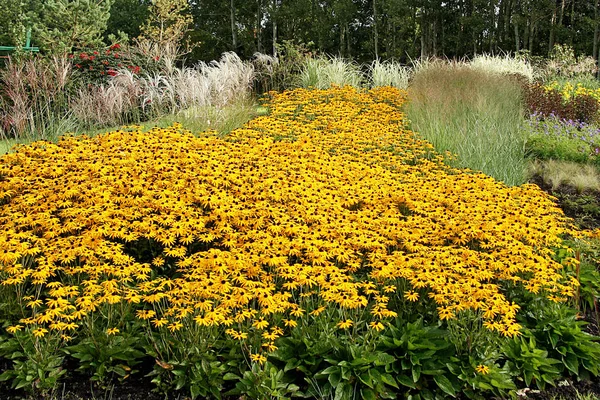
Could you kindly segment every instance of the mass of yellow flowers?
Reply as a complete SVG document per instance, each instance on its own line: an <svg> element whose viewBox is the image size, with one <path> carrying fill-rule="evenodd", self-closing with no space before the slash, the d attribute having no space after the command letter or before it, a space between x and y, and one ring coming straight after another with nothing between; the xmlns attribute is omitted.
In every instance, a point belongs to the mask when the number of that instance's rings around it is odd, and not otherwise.
<svg viewBox="0 0 600 400"><path fill-rule="evenodd" d="M331 310L362 310L371 329L382 330L386 322L398 315L398 304L426 301L433 303L441 320L453 319L464 309L481 314L486 327L508 337L519 333L516 317L520 307L505 296L504 285L520 285L529 291L559 301L574 294L577 284L552 257L554 250L564 246L560 236L571 232L566 219L551 198L534 185L509 187L483 174L450 168L430 144L408 129L400 109L407 93L387 87L366 91L337 87L326 90L298 90L268 95L269 114L255 119L223 139L208 131L196 137L178 125L142 132L140 128L126 128L94 137L65 136L56 144L40 141L3 156L0 163L0 283L11 288L27 313L10 327L13 332L25 327L41 337L51 331L70 333L78 329L82 319L106 305L126 304L135 310L135 316L156 328L175 332L196 327L220 327L233 338L244 340L249 330L261 332L266 352L276 349L275 340L300 322ZM335 323L341 329L351 328L358 322L343 312ZM110 326L107 334L118 334L119 330Z"/></svg>
<svg viewBox="0 0 600 400"><path fill-rule="evenodd" d="M600 88L596 89L587 88L581 83L574 84L570 82L567 82L561 85L558 81L554 81L545 86L545 90L556 90L561 93L562 97L566 100L570 100L571 98L583 95L588 95L600 101Z"/></svg>

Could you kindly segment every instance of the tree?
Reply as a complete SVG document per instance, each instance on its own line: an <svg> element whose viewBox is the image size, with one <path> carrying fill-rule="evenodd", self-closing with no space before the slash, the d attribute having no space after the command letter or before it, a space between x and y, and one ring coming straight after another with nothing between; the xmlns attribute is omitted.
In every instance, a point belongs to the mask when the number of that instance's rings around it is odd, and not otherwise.
<svg viewBox="0 0 600 400"><path fill-rule="evenodd" d="M115 0L110 11L110 17L107 23L107 28L104 37L111 35L119 36L119 32L126 34L128 38L133 38L138 37L141 33L141 28L149 16L149 12L150 0Z"/></svg>
<svg viewBox="0 0 600 400"><path fill-rule="evenodd" d="M72 52L74 48L80 48L101 43L101 36L106 29L110 9L114 0L46 0L41 3L37 21L34 26L34 36L39 39L41 48L47 52L56 53Z"/></svg>
<svg viewBox="0 0 600 400"><path fill-rule="evenodd" d="M192 22L192 18L187 0L152 0L149 11L149 16L146 22L141 29L141 38L151 42L161 47L171 44L180 44L189 30Z"/></svg>
<svg viewBox="0 0 600 400"><path fill-rule="evenodd" d="M0 16L0 45L5 45L22 46L24 41L26 29L25 14L23 10L27 8L27 1L21 0L0 0L0 9L3 10Z"/></svg>

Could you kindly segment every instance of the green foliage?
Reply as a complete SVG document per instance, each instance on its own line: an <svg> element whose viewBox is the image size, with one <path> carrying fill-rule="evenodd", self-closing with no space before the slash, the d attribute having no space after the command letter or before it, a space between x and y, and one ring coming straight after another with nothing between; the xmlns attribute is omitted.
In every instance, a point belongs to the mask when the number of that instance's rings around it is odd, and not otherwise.
<svg viewBox="0 0 600 400"><path fill-rule="evenodd" d="M0 17L0 45L15 46L23 46L25 43L27 25L26 16L24 10L28 5L26 0L0 0L0 10L2 10L2 14Z"/></svg>
<svg viewBox="0 0 600 400"><path fill-rule="evenodd" d="M424 398L431 397L435 392L440 390L452 396L456 395L460 387L456 377L451 374L448 365L457 367L459 360L455 357L456 349L452 342L448 331L432 326L424 325L423 320L419 318L416 322L403 324L399 323L395 326L390 326L382 338L379 348L394 356L397 360L394 366L394 374L399 383L404 386L407 394L414 396L419 395Z"/></svg>
<svg viewBox="0 0 600 400"><path fill-rule="evenodd" d="M318 371L322 370L325 363L324 357L330 354L334 348L332 342L325 337L318 336L314 336L315 332L307 327L303 329L294 329L290 336L280 338L277 343L278 349L269 356L274 366L277 366L285 372L290 372L297 375L303 375L304 380L311 379Z"/></svg>
<svg viewBox="0 0 600 400"><path fill-rule="evenodd" d="M578 163L586 163L591 161L590 146L580 140L564 136L549 134L548 135L536 133L529 136L527 140L527 152L530 157L541 160L560 160Z"/></svg>
<svg viewBox="0 0 600 400"><path fill-rule="evenodd" d="M253 62L256 72L255 88L258 93L264 93L272 90L281 91L292 88L296 86L298 77L309 57L310 53L307 45L302 43L296 44L290 40L285 40L276 45L277 51L277 57L267 55L260 53L255 53Z"/></svg>
<svg viewBox="0 0 600 400"><path fill-rule="evenodd" d="M189 4L187 0L152 0L149 10L148 18L145 23L141 28L141 39L157 44L160 48L170 44L180 44L188 30L192 20L190 12Z"/></svg>
<svg viewBox="0 0 600 400"><path fill-rule="evenodd" d="M508 359L511 370L518 371L523 374L524 382L528 387L534 382L539 389L544 389L548 383L554 386L554 382L560 377L561 369L555 365L560 364L560 360L555 359L548 357L548 351L537 348L535 338L527 334L528 339L521 337L512 339L505 344L504 349L504 353Z"/></svg>
<svg viewBox="0 0 600 400"><path fill-rule="evenodd" d="M91 380L96 381L103 385L107 384L112 378L116 377L120 380L124 380L138 371L131 368L140 363L141 358L145 355L140 345L140 337L132 335L108 335L103 332L91 337L87 337L79 341L77 344L69 346L64 349L65 353L78 360L79 367L78 369L82 371L91 370L92 374Z"/></svg>
<svg viewBox="0 0 600 400"><path fill-rule="evenodd" d="M22 331L9 338L0 339L0 356L12 362L12 368L0 373L0 382L10 381L13 389L22 389L26 391L46 394L54 388L61 377L65 375L67 371L62 366L64 358L59 352L62 340L57 334L34 337L30 331Z"/></svg>
<svg viewBox="0 0 600 400"><path fill-rule="evenodd" d="M396 361L395 357L383 351L375 350L363 345L349 343L335 351L325 360L329 366L315 374L314 378L320 383L319 387L322 395L334 395L334 399L347 400L353 399L353 393L360 393L362 400L369 400L378 398L391 399L396 397L394 389L399 389L398 383L392 373L392 364Z"/></svg>
<svg viewBox="0 0 600 400"><path fill-rule="evenodd" d="M285 374L283 370L278 369L268 362L263 365L257 363L253 363L251 369L244 372L241 377L232 373L225 374L225 380L237 381L234 388L225 393L227 395L242 395L248 398L255 399L288 399L299 394L299 386L294 383L292 378Z"/></svg>
<svg viewBox="0 0 600 400"><path fill-rule="evenodd" d="M35 36L41 41L40 46L45 50L51 53L58 54L70 53L74 49L97 45L101 42L101 37L106 28L111 6L114 0L47 0L42 3L38 23L34 26Z"/></svg>
<svg viewBox="0 0 600 400"><path fill-rule="evenodd" d="M589 334L582 329L586 324L586 322L578 320L576 311L562 304L539 304L525 313L525 318L523 322L528 329L524 333L529 337L534 338L538 348L548 351L548 356L561 362L561 372L578 378L587 380L600 374L600 339Z"/></svg>
<svg viewBox="0 0 600 400"><path fill-rule="evenodd" d="M149 8L150 0L115 0L110 11L110 16L107 22L107 27L104 35L106 38L112 35L118 36L123 33L129 38L135 38L139 36L141 32L141 27L149 16Z"/></svg>
<svg viewBox="0 0 600 400"><path fill-rule="evenodd" d="M474 366L478 361L469 358L469 362L465 362L458 368L453 365L449 365L449 370L463 382L462 394L470 399L481 400L488 399L491 393L500 398L515 398L517 387L513 381L513 376L519 372L511 369L507 362L501 369L495 364L487 366L489 370L486 374L477 372Z"/></svg>
<svg viewBox="0 0 600 400"><path fill-rule="evenodd" d="M188 390L192 398L200 398L212 397L221 399L221 393L224 389L225 379L230 376L232 371L243 371L243 355L240 351L239 345L230 339L222 340L218 338L218 333L214 330L198 330L170 332L164 328L158 332L149 332L143 345L146 353L156 360L152 371L148 375L159 391L166 393L173 390Z"/></svg>

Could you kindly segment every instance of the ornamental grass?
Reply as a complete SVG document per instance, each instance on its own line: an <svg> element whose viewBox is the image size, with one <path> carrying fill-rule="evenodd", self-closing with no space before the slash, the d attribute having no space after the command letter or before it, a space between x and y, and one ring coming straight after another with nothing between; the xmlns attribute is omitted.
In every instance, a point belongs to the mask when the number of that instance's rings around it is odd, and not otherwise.
<svg viewBox="0 0 600 400"><path fill-rule="evenodd" d="M8 333L34 338L56 337L57 343L73 341L93 323L111 336L131 327L122 315L135 315L143 332L171 337L188 334L201 341L223 335L249 344L240 348L260 364L278 347L278 339L325 316L340 330L352 332L382 331L416 304L435 311L431 316L443 324L468 311L479 317L487 330L508 338L518 335L521 327L516 319L521 306L508 296L508 288L518 287L555 303L574 296L578 283L563 266L577 262L568 256L557 261L556 252L567 250L562 237L574 233L552 199L533 184L511 187L482 174L449 167L430 144L408 129L401 108L407 93L390 87L365 91L336 87L325 90L300 90L268 94L269 114L251 121L222 140L214 131L195 136L178 124L144 133L135 126L93 137L65 136L57 144L39 141L2 156L0 168L0 302L8 311Z"/></svg>

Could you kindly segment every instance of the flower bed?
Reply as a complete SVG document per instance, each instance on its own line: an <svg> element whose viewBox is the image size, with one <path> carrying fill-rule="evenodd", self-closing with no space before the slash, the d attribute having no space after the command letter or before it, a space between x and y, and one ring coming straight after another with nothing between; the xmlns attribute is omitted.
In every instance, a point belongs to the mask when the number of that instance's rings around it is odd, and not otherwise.
<svg viewBox="0 0 600 400"><path fill-rule="evenodd" d="M302 90L268 95L269 115L254 119L222 140L209 132L198 139L177 125L144 133L134 127L94 137L65 137L57 144L39 141L2 157L0 169L0 253L1 305L5 310L8 336L2 340L0 355L13 361L13 367L0 376L18 386L48 391L65 371L53 372L69 356L96 380L125 379L152 359L154 382L160 390L188 388L192 396L220 396L221 391L254 397L335 392L344 399L357 389L365 399L411 393L426 396L464 392L474 398L490 391L500 396L515 390L518 379L541 387L563 375L597 375L600 348L569 315L571 309L561 304L577 292L572 252L563 240L566 234L578 236L549 196L535 186L508 187L485 175L449 168L431 146L406 128L400 108L406 93L388 87L361 93L349 87L324 90ZM562 313L574 339L567 345L588 347L561 354L556 341L523 341L543 332L538 324L552 312ZM527 369L531 361L513 348L524 345L545 368Z"/></svg>

